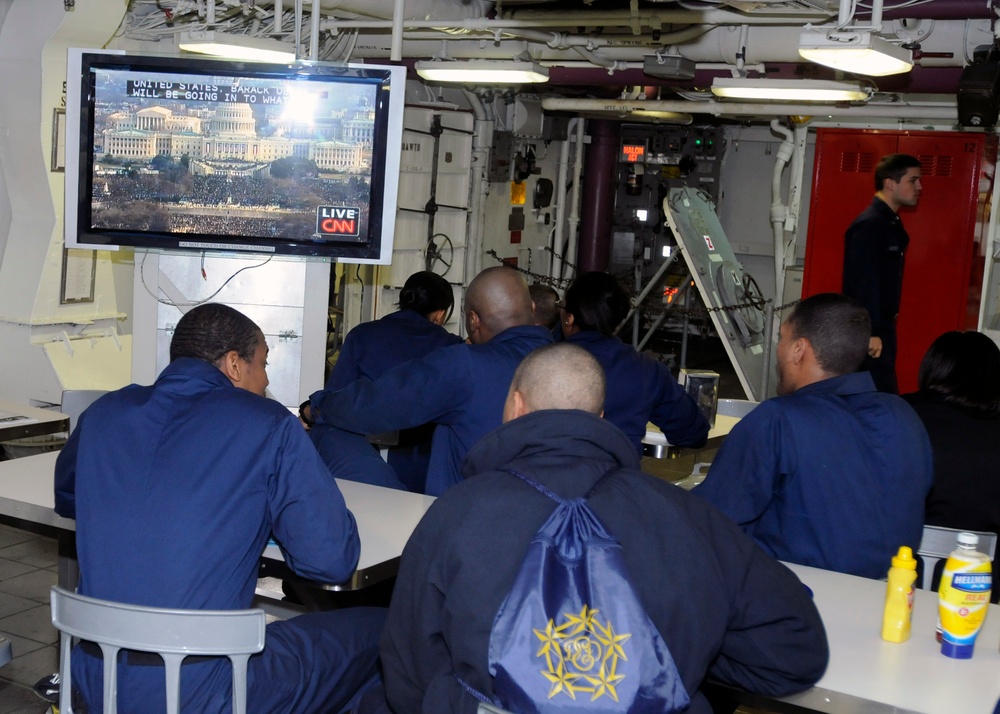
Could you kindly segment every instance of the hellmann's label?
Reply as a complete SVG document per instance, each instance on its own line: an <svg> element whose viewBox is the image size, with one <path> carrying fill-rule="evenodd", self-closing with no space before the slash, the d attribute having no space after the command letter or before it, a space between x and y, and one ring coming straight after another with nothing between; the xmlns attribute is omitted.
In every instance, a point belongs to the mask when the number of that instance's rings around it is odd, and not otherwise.
<svg viewBox="0 0 1000 714"><path fill-rule="evenodd" d="M956 573L952 579L952 588L965 592L972 593L981 593L990 591L991 587L992 579L991 575Z"/></svg>
<svg viewBox="0 0 1000 714"><path fill-rule="evenodd" d="M949 559L942 577L939 593L939 611L943 638L955 653L951 655L963 658L970 656L977 635L981 627L989 605L991 585L991 562L959 562Z"/></svg>

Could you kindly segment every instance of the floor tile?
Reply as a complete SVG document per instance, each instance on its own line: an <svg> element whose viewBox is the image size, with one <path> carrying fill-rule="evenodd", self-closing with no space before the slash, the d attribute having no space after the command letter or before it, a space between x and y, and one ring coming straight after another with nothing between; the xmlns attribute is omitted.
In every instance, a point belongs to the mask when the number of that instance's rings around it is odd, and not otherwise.
<svg viewBox="0 0 1000 714"><path fill-rule="evenodd" d="M49 605L39 605L38 607L0 619L0 631L6 632L38 642L49 644L58 642L58 632L52 625Z"/></svg>
<svg viewBox="0 0 1000 714"><path fill-rule="evenodd" d="M10 682L0 681L0 714L41 714L48 710L48 705L39 699L30 688ZM0 676L5 671L6 667L0 669Z"/></svg>
<svg viewBox="0 0 1000 714"><path fill-rule="evenodd" d="M43 703L39 704L33 704L23 708L14 710L9 714L51 714L52 710L50 709L50 705ZM36 697L36 701L39 701Z"/></svg>
<svg viewBox="0 0 1000 714"><path fill-rule="evenodd" d="M51 571L43 569L35 570L19 576L0 581L0 591L40 602L48 603L50 590L52 586L57 584L58 578L57 574Z"/></svg>
<svg viewBox="0 0 1000 714"><path fill-rule="evenodd" d="M12 615L34 608L38 607L39 601L22 597L6 593L0 592L0 618L6 617ZM0 632L3 632L2 628L0 628Z"/></svg>
<svg viewBox="0 0 1000 714"><path fill-rule="evenodd" d="M36 567L27 563L5 558L0 554L0 582L33 571Z"/></svg>
<svg viewBox="0 0 1000 714"><path fill-rule="evenodd" d="M41 568L57 565L58 561L58 549L55 541L47 538L38 538L0 549L0 558L23 563Z"/></svg>
<svg viewBox="0 0 1000 714"><path fill-rule="evenodd" d="M41 678L58 670L58 649L53 646L45 647L15 658L0 669L0 677L7 681L30 687Z"/></svg>
<svg viewBox="0 0 1000 714"><path fill-rule="evenodd" d="M12 633L0 631L1 634L12 642L12 651L14 659L46 646L52 646L51 644L40 642L16 635ZM3 669L0 667L0 679L3 679Z"/></svg>
<svg viewBox="0 0 1000 714"><path fill-rule="evenodd" d="M0 525L0 548L1 548L31 540L36 539L38 536L23 530L4 525Z"/></svg>

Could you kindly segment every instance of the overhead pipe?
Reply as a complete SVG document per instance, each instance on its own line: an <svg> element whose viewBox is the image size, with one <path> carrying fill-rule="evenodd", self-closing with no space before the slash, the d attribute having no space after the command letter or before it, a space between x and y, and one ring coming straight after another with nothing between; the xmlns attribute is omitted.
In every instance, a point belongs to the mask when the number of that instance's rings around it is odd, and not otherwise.
<svg viewBox="0 0 1000 714"><path fill-rule="evenodd" d="M835 14L817 9L812 16L802 12L801 7L784 15L778 11L764 15L745 14L735 11L712 9L674 9L645 12L634 15L628 11L605 11L568 13L562 12L523 10L509 11L496 21L501 23L520 22L529 27L630 27L636 35L636 28L647 28L655 30L674 24L708 24L713 25L770 24L801 25L833 18ZM759 20L775 20L776 22L755 22Z"/></svg>
<svg viewBox="0 0 1000 714"><path fill-rule="evenodd" d="M303 0L295 0L294 5L294 36L295 56L296 60L301 59L302 55L301 51L302 45Z"/></svg>
<svg viewBox="0 0 1000 714"><path fill-rule="evenodd" d="M783 263L786 268L795 261L795 249L799 227L799 219L804 186L804 171L808 146L809 129L805 123L796 123L793 130L794 140L794 151L789 180L788 215L785 222L785 231L788 236L785 243L783 258Z"/></svg>
<svg viewBox="0 0 1000 714"><path fill-rule="evenodd" d="M718 69L703 72L702 64L698 62L694 81L682 82L654 78L644 74L641 68L630 67L616 71L612 79L605 68L549 66L549 83L553 85L567 85L587 87L598 87L603 85L634 86L646 85L665 86L672 88L707 88L716 76L730 76L731 65L711 64ZM954 94L963 68L959 67L915 67L910 73L878 78L874 83L880 92L914 92L932 94ZM771 78L804 79L795 72L803 65L785 64L768 64L767 76ZM812 79L834 79L834 72L824 70L816 72Z"/></svg>
<svg viewBox="0 0 1000 714"><path fill-rule="evenodd" d="M404 8L405 0L395 0L392 22L391 33L390 58L390 62L400 62L402 58L403 27L404 15Z"/></svg>
<svg viewBox="0 0 1000 714"><path fill-rule="evenodd" d="M492 0L463 0L459 2L436 0L408 0L407 5L408 16L404 14L403 19L419 19L436 18L442 21L459 20L463 18L483 18L492 14L496 3ZM394 16L396 0L323 0L326 14L361 19L391 20ZM270 0L255 0L259 4Z"/></svg>
<svg viewBox="0 0 1000 714"><path fill-rule="evenodd" d="M587 172L584 178L582 227L576 258L571 254L566 257L578 265L581 271L602 271L607 268L610 254L610 237L617 176L616 171L620 140L619 133L620 123L616 121L595 120L588 122L591 141L586 150L586 160Z"/></svg>
<svg viewBox="0 0 1000 714"><path fill-rule="evenodd" d="M580 215L579 209L582 192L582 178L584 165L585 123L581 117L576 126L572 187L570 211L567 223L567 255L576 253L579 233ZM565 278L566 267L564 259L560 276Z"/></svg>
<svg viewBox="0 0 1000 714"><path fill-rule="evenodd" d="M575 71L555 75L561 66L572 66L582 58L571 48L578 44L592 50L602 49L601 56L620 62L618 71L633 70L634 79L616 78L616 84L646 84L651 82L642 71L642 63L646 57L665 50L699 64L725 62L735 66L740 51L739 34L734 27L699 27L698 34L665 46L651 35L635 36L626 46L613 43L626 41L624 37L613 39L606 36L588 39L581 35L569 36L542 30L483 30L460 36L451 45L449 54L454 59L509 58L524 51L523 39L531 42L530 51L534 59L550 67L550 83L593 84L608 84L606 75L580 81ZM807 68L808 73L833 72L802 61L798 51L798 32L791 32L788 26L761 26L751 25L744 60L747 66L759 66L766 61L769 77L774 72L784 72L787 78L801 78L790 72ZM932 34L921 41L924 56L917 60L922 67L964 67L971 45L982 44L976 37L982 33L988 42L992 42L992 31L987 20L972 22L937 22ZM430 29L406 31L404 54L410 57L433 57L437 52L440 38L455 39L453 32L467 32L463 29L442 27L442 22L435 20L410 24L436 25ZM368 33L368 42L362 56L383 57L390 52L388 32L382 33ZM908 88L916 71L902 75L878 79L880 89L884 84L892 91L926 91L922 88ZM322 28L330 30L344 29L334 20L323 20ZM486 47L477 32L487 32L492 40ZM954 91L957 78L949 78L947 89L930 91ZM660 79L655 84L693 84ZM476 19L475 24L482 26L485 21ZM560 42L567 43L567 48L558 47Z"/></svg>
<svg viewBox="0 0 1000 714"><path fill-rule="evenodd" d="M618 69L620 63L622 69L626 68L624 64L612 59L601 56L583 47L577 46L572 49L592 63L599 66L604 67L611 73Z"/></svg>
<svg viewBox="0 0 1000 714"><path fill-rule="evenodd" d="M320 0L312 0L310 20L310 36L309 59L315 62L318 58L318 54L320 38Z"/></svg>
<svg viewBox="0 0 1000 714"><path fill-rule="evenodd" d="M632 35L615 35L602 33L599 37L590 35L572 34L561 32L508 28L501 31L504 36L522 39L544 44L551 49L567 49L581 46L591 50L607 47L618 49L626 42L633 46L637 38ZM641 36L640 41L651 47L659 47L684 42L704 34L713 28L709 26L696 25L680 30L655 35L651 34Z"/></svg>
<svg viewBox="0 0 1000 714"><path fill-rule="evenodd" d="M283 35L283 0L273 0L273 20L272 35Z"/></svg>
<svg viewBox="0 0 1000 714"><path fill-rule="evenodd" d="M543 109L550 111L585 112L637 111L683 112L719 116L758 116L767 115L836 116L922 119L948 121L957 121L957 103L953 100L942 100L938 106L897 103L887 104L844 105L825 105L801 103L759 102L722 102L714 100L699 102L684 100L648 100L584 99L545 97L541 102Z"/></svg>
<svg viewBox="0 0 1000 714"><path fill-rule="evenodd" d="M772 228L775 284L774 298L777 305L783 301L785 244L784 231L785 221L788 214L788 207L782 202L781 185L783 171L793 157L794 139L793 132L787 128L777 119L772 119L770 123L771 131L784 138L778 148L775 163L772 171L771 194L771 202L769 217Z"/></svg>
<svg viewBox="0 0 1000 714"><path fill-rule="evenodd" d="M892 20L911 19L961 20L974 19L993 19L993 3L979 0L935 0L931 3L919 4L910 4L902 3L896 6L883 9L883 18ZM859 8L855 12L855 17L862 17L869 14L866 8Z"/></svg>
<svg viewBox="0 0 1000 714"><path fill-rule="evenodd" d="M869 25L877 32L882 30L883 8L883 0L872 0L870 20Z"/></svg>
<svg viewBox="0 0 1000 714"><path fill-rule="evenodd" d="M471 200L470 215L474 217L466 247L464 274L461 281L465 285L482 270L485 223L487 215L486 204L489 188L487 173L490 162L494 123L488 119L479 96L468 90L462 90L472 109L475 118L472 151L472 170L470 192Z"/></svg>
<svg viewBox="0 0 1000 714"><path fill-rule="evenodd" d="M642 26L657 33L663 25L687 25L738 26L743 24L766 26L801 26L809 19L799 16L790 17L770 15L744 15L734 12L718 10L703 11L678 10L662 13ZM402 22L404 29L432 29L492 32L513 29L536 30L541 27L574 27L593 24L575 19L575 14L560 14L559 19L543 20L521 20L478 18L456 19L408 20ZM394 21L387 19L354 19L344 20L335 18L324 20L327 29L391 29ZM827 12L812 19L818 22L828 19L831 15ZM629 36L649 34L640 32Z"/></svg>
<svg viewBox="0 0 1000 714"><path fill-rule="evenodd" d="M568 138L576 129L577 124L582 123L582 119L575 117L569 121L566 141L561 142L559 156L556 184L556 201L554 209L554 225L549 237L548 245L549 251L549 261L548 276L554 278L561 274L561 269L557 271L557 254L563 254L563 246L564 224L568 194L567 182L568 178L570 142Z"/></svg>
<svg viewBox="0 0 1000 714"><path fill-rule="evenodd" d="M641 63L652 54L667 52L701 64L723 62L734 66L740 53L739 34L734 26L700 27L697 35L665 45L649 34L629 38L604 35L587 43L581 34L571 37L542 30L490 30L488 44L479 33L455 34L435 22L438 27L424 30L407 30L405 54L410 57L432 57L438 50L438 44L443 37L452 40L449 55L455 59L469 58L482 59L503 57L507 59L526 50L522 40L532 42L530 50L534 59L549 65L571 65L581 59L570 47L578 44L592 50L605 50L602 55L620 61ZM975 45L993 42L992 28L986 19L970 22L936 22L932 32L920 39L923 55L917 61L923 66L964 66L966 56ZM748 66L767 62L770 75L771 64L782 63L815 72L820 65L804 64L798 52L799 27L750 25L745 62ZM389 51L388 31L367 33L367 56L385 56ZM324 21L324 29L335 28L336 21ZM900 39L909 38L912 33L900 31ZM560 40L569 45L565 48L557 46Z"/></svg>

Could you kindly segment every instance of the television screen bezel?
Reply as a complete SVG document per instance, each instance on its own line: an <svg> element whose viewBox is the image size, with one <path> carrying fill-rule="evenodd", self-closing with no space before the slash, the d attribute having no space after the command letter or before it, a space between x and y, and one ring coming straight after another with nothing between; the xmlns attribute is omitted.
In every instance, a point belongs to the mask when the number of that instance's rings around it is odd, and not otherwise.
<svg viewBox="0 0 1000 714"><path fill-rule="evenodd" d="M193 254L208 253L241 256L263 255L311 259L333 260L337 262L386 265L391 263L398 188L405 96L406 67L399 65L346 64L306 61L283 64L177 55L139 54L117 50L70 48L68 52L66 99L66 142L64 239L67 247L97 250L117 250L124 248ZM369 240L364 243L297 241L262 239L248 248L242 247L240 237L156 232L93 230L87 222L92 182L94 99L91 95L91 68L95 66L113 66L141 71L285 78L310 77L314 81L351 73L352 77L382 76L381 87L385 92L379 100L387 103L380 116L376 115L376 134L385 134L381 158L374 150L371 171L371 198L376 198L381 190L380 212L373 199L369 212Z"/></svg>

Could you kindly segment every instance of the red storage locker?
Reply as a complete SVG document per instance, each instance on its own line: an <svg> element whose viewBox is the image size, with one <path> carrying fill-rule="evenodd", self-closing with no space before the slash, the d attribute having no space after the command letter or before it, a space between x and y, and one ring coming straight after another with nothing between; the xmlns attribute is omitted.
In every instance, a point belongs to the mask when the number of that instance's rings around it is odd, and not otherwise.
<svg viewBox="0 0 1000 714"><path fill-rule="evenodd" d="M905 264L902 301L897 328L899 344L897 371L901 393L915 391L920 361L932 341L943 332L956 329L976 329L983 264L981 250L985 243L984 206L989 199L997 149L996 136L986 134L867 130L818 129L803 281L803 295L840 291L843 265L844 233L855 217L869 204L874 193L874 166L883 155L896 152L914 155L921 161L923 190L918 207L902 207L899 214L910 238Z"/></svg>

